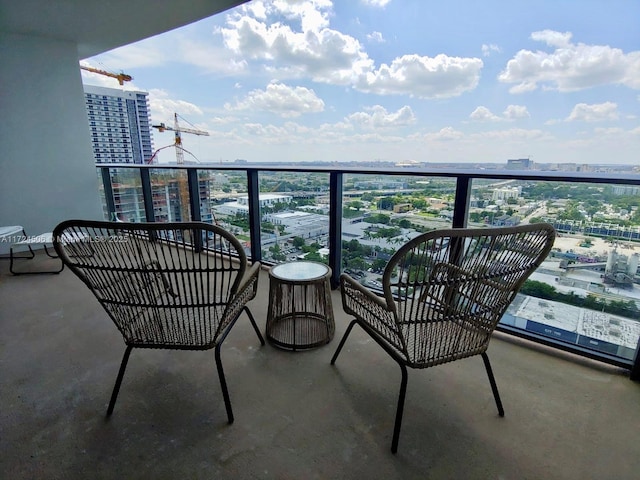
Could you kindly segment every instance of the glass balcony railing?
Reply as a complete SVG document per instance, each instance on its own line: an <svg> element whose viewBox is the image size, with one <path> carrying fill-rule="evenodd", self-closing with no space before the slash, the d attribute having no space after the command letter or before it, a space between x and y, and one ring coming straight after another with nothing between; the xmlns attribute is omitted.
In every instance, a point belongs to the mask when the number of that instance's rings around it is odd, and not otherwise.
<svg viewBox="0 0 640 480"><path fill-rule="evenodd" d="M543 221L553 224L558 234L552 253L526 283L501 322L499 330L632 370L632 378L640 377L638 346L640 335L640 206L637 202L640 176L572 174L554 172L476 171L471 172L397 168L384 169L284 166L249 164L222 166L134 165L98 164L105 218L127 221L181 221L196 220L218 224L236 235L252 259L271 264L305 258L326 263L332 268L332 285L337 288L341 272L346 272L371 289L380 289L382 270L397 248L420 233L439 228L502 226Z"/></svg>

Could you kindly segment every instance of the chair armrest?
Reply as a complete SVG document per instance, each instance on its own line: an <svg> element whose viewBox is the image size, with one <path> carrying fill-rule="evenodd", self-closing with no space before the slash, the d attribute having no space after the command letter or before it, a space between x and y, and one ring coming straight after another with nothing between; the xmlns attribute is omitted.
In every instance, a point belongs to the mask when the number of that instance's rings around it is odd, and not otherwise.
<svg viewBox="0 0 640 480"><path fill-rule="evenodd" d="M243 292L248 288L253 287L253 292L251 296L247 301L253 299L257 291L257 281L261 267L261 263L257 261L253 263L251 267L246 271L244 276L239 285L238 290L236 296L242 296Z"/></svg>
<svg viewBox="0 0 640 480"><path fill-rule="evenodd" d="M248 269L240 283L237 291L235 295L230 301L225 310L220 324L218 329L222 330L239 315L247 303L254 298L257 292L257 288L261 264L260 262L254 262L252 266Z"/></svg>
<svg viewBox="0 0 640 480"><path fill-rule="evenodd" d="M343 307L346 313L352 315L360 322L376 332L382 339L401 352L405 350L403 342L399 333L399 329L395 319L395 310L394 306L390 306L385 299L378 296L362 285L347 274L342 274L340 278L341 280L341 291Z"/></svg>
<svg viewBox="0 0 640 480"><path fill-rule="evenodd" d="M367 302L371 302L379 308L383 309L390 312L393 310L388 307L386 300L384 298L377 295L347 274L342 274L340 278L342 290L343 306L347 313L353 314L353 312L349 310L347 304L345 304L345 300L353 298L355 295L348 294L349 290L356 290L358 295L362 295L366 300Z"/></svg>

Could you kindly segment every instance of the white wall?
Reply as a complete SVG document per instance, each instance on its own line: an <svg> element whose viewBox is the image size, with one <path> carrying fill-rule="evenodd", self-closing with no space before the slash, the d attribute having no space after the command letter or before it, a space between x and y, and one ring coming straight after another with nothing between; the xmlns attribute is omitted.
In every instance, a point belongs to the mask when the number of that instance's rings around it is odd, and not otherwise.
<svg viewBox="0 0 640 480"><path fill-rule="evenodd" d="M76 44L37 37L0 33L0 225L23 225L30 236L52 230L63 219L76 218L102 219L97 177L93 157L78 60ZM0 253L4 253L4 246L0 245Z"/></svg>

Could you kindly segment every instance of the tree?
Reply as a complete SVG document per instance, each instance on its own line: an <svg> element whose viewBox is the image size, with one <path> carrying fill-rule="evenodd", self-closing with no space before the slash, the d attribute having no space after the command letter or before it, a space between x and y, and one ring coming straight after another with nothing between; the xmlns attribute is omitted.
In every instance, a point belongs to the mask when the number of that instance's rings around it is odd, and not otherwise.
<svg viewBox="0 0 640 480"><path fill-rule="evenodd" d="M523 285L520 291L520 293L527 295L532 296L539 298L550 300L554 298L556 291L555 287L539 281L533 280L527 280Z"/></svg>
<svg viewBox="0 0 640 480"><path fill-rule="evenodd" d="M366 263L361 257L354 257L356 258L351 258L345 261L345 266L350 269L357 270L362 270L366 269L367 264Z"/></svg>
<svg viewBox="0 0 640 480"><path fill-rule="evenodd" d="M381 210L393 210L393 208L395 204L396 203L394 198L388 197L384 197L379 200L378 201L377 208Z"/></svg>
<svg viewBox="0 0 640 480"><path fill-rule="evenodd" d="M484 217L482 216L480 212L472 212L470 213L469 214L469 220L472 222L477 223L481 222Z"/></svg>
<svg viewBox="0 0 640 480"><path fill-rule="evenodd" d="M383 271L387 264L387 261L379 258L372 263L371 269L375 271Z"/></svg>
<svg viewBox="0 0 640 480"><path fill-rule="evenodd" d="M350 202L347 205L347 207L355 209L357 211L358 211L364 207L364 205L361 201L355 200Z"/></svg>
<svg viewBox="0 0 640 480"><path fill-rule="evenodd" d="M317 251L311 251L305 255L305 260L318 262L327 263L327 259L326 261Z"/></svg>
<svg viewBox="0 0 640 480"><path fill-rule="evenodd" d="M300 248L305 245L305 240L301 237L297 236L293 238L292 243L294 247L299 248Z"/></svg>
<svg viewBox="0 0 640 480"><path fill-rule="evenodd" d="M389 224L392 218L388 215L382 214L375 214L369 216L364 219L365 222L370 223Z"/></svg>
<svg viewBox="0 0 640 480"><path fill-rule="evenodd" d="M371 193L369 192L365 192L361 197L361 199L362 201L371 202L375 200L375 196Z"/></svg>
<svg viewBox="0 0 640 480"><path fill-rule="evenodd" d="M285 261L287 256L283 254L278 244L277 243L271 247L269 249L272 255L272 258L277 261Z"/></svg>

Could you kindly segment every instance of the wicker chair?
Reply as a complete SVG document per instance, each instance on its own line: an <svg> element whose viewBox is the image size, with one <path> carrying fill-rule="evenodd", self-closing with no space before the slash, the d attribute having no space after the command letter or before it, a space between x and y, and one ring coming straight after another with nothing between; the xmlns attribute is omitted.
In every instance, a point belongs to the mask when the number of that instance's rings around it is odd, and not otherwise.
<svg viewBox="0 0 640 480"><path fill-rule="evenodd" d="M229 424L234 419L223 369L220 358L220 347L241 313L246 312L260 341L264 346L264 340L247 305L256 295L260 265L257 261L249 269L243 248L235 237L219 227L199 222L181 223L133 223L71 220L60 223L54 230L54 248L62 260L89 288L104 308L122 335L126 348L107 411L107 417L112 414L131 350L137 348L196 350L215 349L215 358ZM67 242L68 237L82 241Z"/></svg>
<svg viewBox="0 0 640 480"><path fill-rule="evenodd" d="M389 261L383 276L383 298L377 296L346 274L341 275L341 291L344 310L355 317L349 325L331 361L333 365L355 324L359 325L400 365L402 376L391 449L394 454L397 450L407 384L407 368L427 368L480 354L483 359L500 417L505 415L486 351L494 329L526 278L540 265L551 249L555 236L554 228L546 223L514 227L478 229L453 229L434 231L418 236L398 250Z"/></svg>

